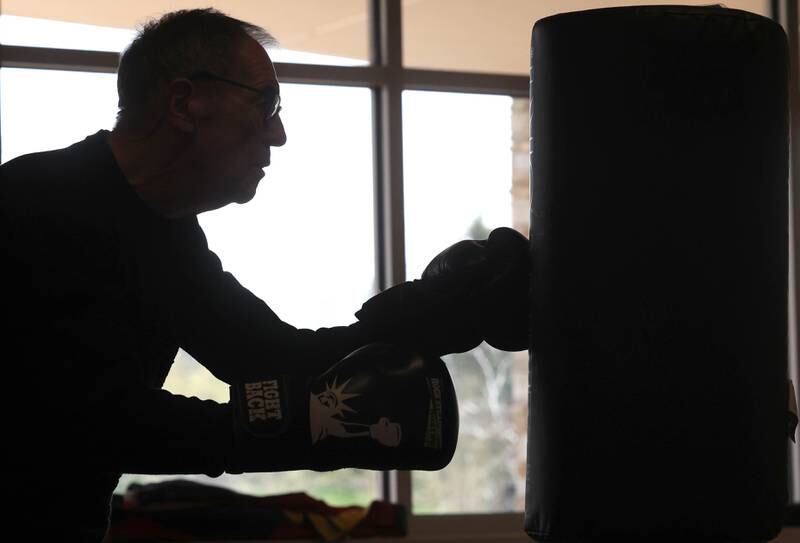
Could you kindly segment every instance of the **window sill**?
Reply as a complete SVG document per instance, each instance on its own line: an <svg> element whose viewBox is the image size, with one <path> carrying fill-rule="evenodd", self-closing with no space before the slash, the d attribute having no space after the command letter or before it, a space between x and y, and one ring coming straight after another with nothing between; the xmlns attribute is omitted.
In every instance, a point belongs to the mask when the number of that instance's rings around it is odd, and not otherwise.
<svg viewBox="0 0 800 543"><path fill-rule="evenodd" d="M531 543L532 539L523 532L514 534L506 533L495 534L491 533L474 534L467 536L452 533L448 535L428 536L414 536L390 538L361 538L351 540L366 543L398 543L402 542L415 543L439 543L459 541L474 543ZM800 543L800 527L787 527L770 543ZM217 540L213 541L204 541L201 543L240 543L240 541L224 540ZM290 540L294 543L319 543L319 540L312 540ZM251 543L269 543L275 540L247 540Z"/></svg>

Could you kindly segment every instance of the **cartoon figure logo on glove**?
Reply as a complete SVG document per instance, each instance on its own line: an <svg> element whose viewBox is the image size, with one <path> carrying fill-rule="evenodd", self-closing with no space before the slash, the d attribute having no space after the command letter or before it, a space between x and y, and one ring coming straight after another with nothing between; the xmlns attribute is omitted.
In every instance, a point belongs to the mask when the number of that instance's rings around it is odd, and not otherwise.
<svg viewBox="0 0 800 543"><path fill-rule="evenodd" d="M361 394L345 392L350 379L339 385L335 376L333 382L325 384L325 390L317 394L310 394L310 408L309 415L312 443L316 443L329 436L342 438L369 437L373 439L383 446L395 447L400 444L402 433L401 424L392 422L387 417L380 417L377 423L371 424L360 423L347 420L347 413L358 413L344 402L359 395Z"/></svg>

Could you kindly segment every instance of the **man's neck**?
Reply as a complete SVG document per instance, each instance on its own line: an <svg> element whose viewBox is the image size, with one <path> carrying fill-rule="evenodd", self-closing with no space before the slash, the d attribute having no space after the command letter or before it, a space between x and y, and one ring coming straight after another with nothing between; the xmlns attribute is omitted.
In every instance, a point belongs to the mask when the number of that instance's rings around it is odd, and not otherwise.
<svg viewBox="0 0 800 543"><path fill-rule="evenodd" d="M115 129L108 134L107 140L113 155L126 180L145 204L158 214L168 218L173 218L191 213L183 208L176 190L178 185L184 181L180 166L179 149L162 135L156 132L143 137L131 131Z"/></svg>

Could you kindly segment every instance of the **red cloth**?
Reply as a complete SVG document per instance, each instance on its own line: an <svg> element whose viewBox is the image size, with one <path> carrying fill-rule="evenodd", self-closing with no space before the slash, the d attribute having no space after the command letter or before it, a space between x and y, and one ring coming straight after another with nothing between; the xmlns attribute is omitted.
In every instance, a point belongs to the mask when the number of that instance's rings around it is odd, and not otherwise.
<svg viewBox="0 0 800 543"><path fill-rule="evenodd" d="M228 489L182 480L145 485L132 485L124 497L116 495L107 542L153 541L166 539L176 541L224 539L321 539L332 541L345 537L402 536L406 534L406 512L403 506L382 501L374 501L367 507L335 507L302 493L258 497L240 494Z"/></svg>

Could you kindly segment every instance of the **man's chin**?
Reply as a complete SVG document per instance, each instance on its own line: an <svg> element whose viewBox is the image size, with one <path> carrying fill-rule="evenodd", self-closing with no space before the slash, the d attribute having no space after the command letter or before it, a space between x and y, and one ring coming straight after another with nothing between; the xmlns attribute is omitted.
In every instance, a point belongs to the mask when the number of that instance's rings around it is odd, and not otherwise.
<svg viewBox="0 0 800 543"><path fill-rule="evenodd" d="M263 171L259 171L260 175L247 178L240 186L234 200L236 203L243 204L249 202L255 197L260 180L264 177Z"/></svg>
<svg viewBox="0 0 800 543"><path fill-rule="evenodd" d="M245 204L251 201L255 196L255 189L249 193L242 193L238 194L236 198L234 199L234 203L241 204Z"/></svg>

